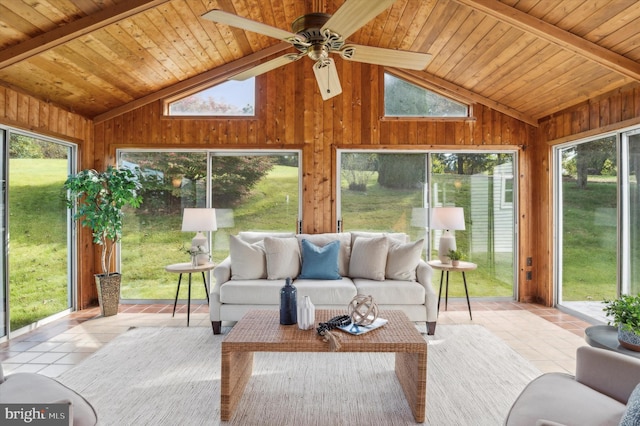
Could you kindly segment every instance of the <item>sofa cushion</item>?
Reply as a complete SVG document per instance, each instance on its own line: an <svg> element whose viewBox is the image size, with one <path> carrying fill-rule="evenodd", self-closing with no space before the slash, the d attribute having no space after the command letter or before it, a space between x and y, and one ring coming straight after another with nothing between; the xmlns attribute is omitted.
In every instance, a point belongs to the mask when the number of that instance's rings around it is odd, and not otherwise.
<svg viewBox="0 0 640 426"><path fill-rule="evenodd" d="M336 280L324 280L302 279L296 279L293 283L297 290L297 296L299 301L308 296L313 304L317 307L321 305L337 305L344 306L345 310L350 301L356 296L356 288L350 278L346 277Z"/></svg>
<svg viewBox="0 0 640 426"><path fill-rule="evenodd" d="M258 231L241 231L238 235L240 239L249 243L256 243L263 240L267 237L278 238L290 238L295 237L295 234L291 232L280 232Z"/></svg>
<svg viewBox="0 0 640 426"><path fill-rule="evenodd" d="M355 239L353 243L351 256L349 266L349 276L353 278L366 278L380 281L385 279L386 263L389 243L387 237L383 237L372 238L360 237Z"/></svg>
<svg viewBox="0 0 640 426"><path fill-rule="evenodd" d="M299 278L304 279L317 279L334 280L342 278L338 270L338 262L340 247L340 240L335 240L323 246L318 246L304 238L301 242L302 267Z"/></svg>
<svg viewBox="0 0 640 426"><path fill-rule="evenodd" d="M561 373L546 373L530 382L513 404L505 422L505 426L534 425L538 419L542 419L568 425L585 425L612 426L618 424L625 409L625 405L595 390L576 381L573 376Z"/></svg>
<svg viewBox="0 0 640 426"><path fill-rule="evenodd" d="M305 239L318 246L324 246L330 242L336 240L340 241L339 268L339 274L342 276L349 276L349 270L348 270L351 251L351 234L347 232L348 233L332 233L310 234L299 234L295 236L301 244L302 239Z"/></svg>
<svg viewBox="0 0 640 426"><path fill-rule="evenodd" d="M296 238L291 238L265 237L264 242L267 265L267 278L271 280L284 279L288 277L293 279L297 277L300 271L300 250L298 242Z"/></svg>
<svg viewBox="0 0 640 426"><path fill-rule="evenodd" d="M354 278L353 280L358 294L367 295L371 295L376 303L388 305L409 305L424 304L426 299L425 288L419 283L415 281L393 280L378 281L358 278Z"/></svg>
<svg viewBox="0 0 640 426"><path fill-rule="evenodd" d="M280 290L285 284L285 280L275 280L259 279L257 280L243 280L227 281L220 286L220 302L224 304L257 305L279 305L280 301Z"/></svg>
<svg viewBox="0 0 640 426"><path fill-rule="evenodd" d="M416 269L421 258L424 243L424 239L411 243L401 243L394 239L390 239L386 267L386 271L385 275L386 279L397 280L416 281Z"/></svg>
<svg viewBox="0 0 640 426"><path fill-rule="evenodd" d="M634 426L640 424L640 383L634 389L629 398L627 402L626 409L620 422L620 426Z"/></svg>
<svg viewBox="0 0 640 426"><path fill-rule="evenodd" d="M231 275L231 280L258 279L262 279L267 278L266 255L263 240L253 244L244 241L238 237L230 234L230 241Z"/></svg>

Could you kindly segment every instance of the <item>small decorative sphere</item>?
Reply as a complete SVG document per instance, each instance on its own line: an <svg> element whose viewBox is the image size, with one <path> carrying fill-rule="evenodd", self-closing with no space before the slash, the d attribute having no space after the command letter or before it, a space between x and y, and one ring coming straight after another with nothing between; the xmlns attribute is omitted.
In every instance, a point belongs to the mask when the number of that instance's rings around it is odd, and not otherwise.
<svg viewBox="0 0 640 426"><path fill-rule="evenodd" d="M368 295L356 295L351 301L348 307L349 315L354 324L364 326L372 324L378 318L378 309L377 305L374 301L372 296Z"/></svg>

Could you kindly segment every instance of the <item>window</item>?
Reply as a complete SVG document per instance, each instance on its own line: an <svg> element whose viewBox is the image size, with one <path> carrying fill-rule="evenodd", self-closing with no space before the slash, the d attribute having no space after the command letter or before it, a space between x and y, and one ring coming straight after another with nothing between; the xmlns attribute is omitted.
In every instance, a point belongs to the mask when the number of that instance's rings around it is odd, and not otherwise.
<svg viewBox="0 0 640 426"><path fill-rule="evenodd" d="M513 176L501 176L501 186L502 190L501 193L501 208L513 208Z"/></svg>
<svg viewBox="0 0 640 426"><path fill-rule="evenodd" d="M390 117L468 117L469 113L468 106L413 84L385 72L384 79L384 102L385 116Z"/></svg>
<svg viewBox="0 0 640 426"><path fill-rule="evenodd" d="M426 237L427 258L436 258L441 231L428 228L429 209L433 207L450 206L464 207L466 229L455 232L458 248L462 250L466 260L476 263L479 267L474 273L473 297L514 297L516 281L515 268L516 250L516 214L517 184L512 176L518 176L515 169L516 157L515 152L445 153L431 153L412 151L387 152L376 151L338 150L338 169L340 184L337 190L337 214L340 221L339 229L345 232L363 230L383 232L405 232L413 242ZM465 296L461 286L453 290L456 297ZM509 208L502 208L501 202L511 202Z"/></svg>
<svg viewBox="0 0 640 426"><path fill-rule="evenodd" d="M168 115L173 116L251 116L255 115L255 77L242 81L231 80L189 95L180 99L168 103Z"/></svg>
<svg viewBox="0 0 640 426"><path fill-rule="evenodd" d="M278 231L295 232L300 213L300 151L215 151L197 150L175 151L123 150L118 153L120 167L127 167L136 172L142 185L143 204L137 209L127 208L124 219L124 230L120 248L120 270L125 277L121 289L121 296L124 301L145 303L150 301L173 300L176 290L175 276L165 273L163 266L190 260L186 252L195 233L181 232L182 214L184 208L212 207L216 209L217 230L210 234L210 256L217 265L229 254L229 236L242 231ZM207 300L202 286L194 285L192 299Z"/></svg>

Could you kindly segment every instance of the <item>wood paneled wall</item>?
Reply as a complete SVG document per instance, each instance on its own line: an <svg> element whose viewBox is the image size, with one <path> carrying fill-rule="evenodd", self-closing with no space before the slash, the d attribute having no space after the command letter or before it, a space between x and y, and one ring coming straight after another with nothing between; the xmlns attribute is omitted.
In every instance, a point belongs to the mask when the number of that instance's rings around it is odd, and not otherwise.
<svg viewBox="0 0 640 426"><path fill-rule="evenodd" d="M93 121L58 107L0 85L0 124L15 128L29 131L74 143L78 145L80 167L93 167ZM98 265L90 233L82 227L79 232L78 244L80 256L78 276L80 284L77 293L77 300L78 308L82 309L97 304L97 293L93 282L94 265Z"/></svg>
<svg viewBox="0 0 640 426"><path fill-rule="evenodd" d="M533 148L531 176L535 177L535 183L532 187L532 202L535 225L537 231L535 249L536 259L534 276L536 284L535 293L538 297L537 301L549 305L554 304L553 273L553 211L552 194L553 172L551 168L553 147L560 144L593 136L640 124L640 84L632 84L544 118L540 120L537 142Z"/></svg>
<svg viewBox="0 0 640 426"><path fill-rule="evenodd" d="M384 70L380 67L342 61L338 63L343 91L341 95L323 102L319 94L313 73L307 61L300 61L258 78L257 115L255 119L207 119L163 118L161 101L152 103L112 119L95 124L95 153L96 167L101 168L113 162L116 149L125 147L158 148L291 148L302 149L303 177L303 231L307 233L335 232L336 217L335 204L335 156L337 148L384 149L471 149L475 150L507 148L521 150L519 170L528 170L532 150L526 149L535 142L536 128L479 104L473 105L473 120L404 120L383 118L381 84ZM532 256L530 212L531 194L527 179L521 174L520 206L528 214L520 220L521 257ZM532 282L524 282L524 268L520 274L521 300L536 298Z"/></svg>

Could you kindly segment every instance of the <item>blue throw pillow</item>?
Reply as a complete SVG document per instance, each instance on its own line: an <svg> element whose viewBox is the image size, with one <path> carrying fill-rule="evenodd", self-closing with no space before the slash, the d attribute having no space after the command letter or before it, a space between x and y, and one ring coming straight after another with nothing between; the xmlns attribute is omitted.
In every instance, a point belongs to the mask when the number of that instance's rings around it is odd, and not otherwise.
<svg viewBox="0 0 640 426"><path fill-rule="evenodd" d="M635 426L640 424L640 384L635 387L629 398L626 406L626 410L620 422L620 426Z"/></svg>
<svg viewBox="0 0 640 426"><path fill-rule="evenodd" d="M340 248L340 240L333 241L321 247L316 245L303 238L301 242L302 252L302 269L301 274L297 277L300 279L314 279L335 280L343 278L339 275L338 263L338 259Z"/></svg>

